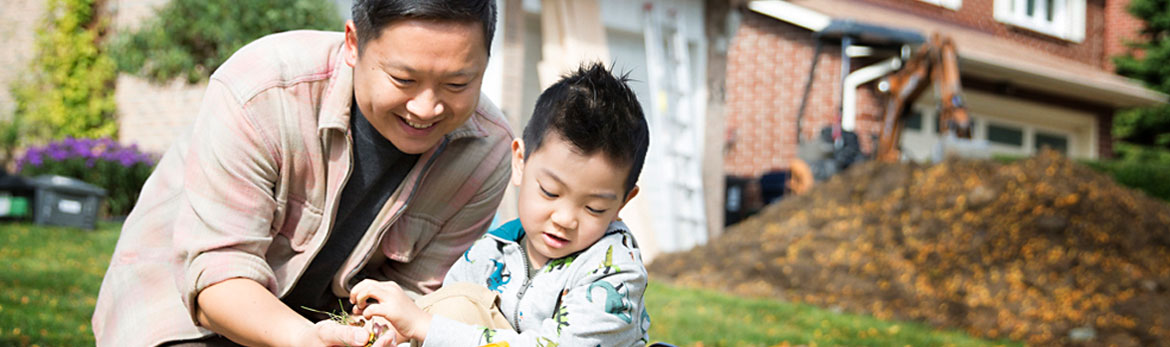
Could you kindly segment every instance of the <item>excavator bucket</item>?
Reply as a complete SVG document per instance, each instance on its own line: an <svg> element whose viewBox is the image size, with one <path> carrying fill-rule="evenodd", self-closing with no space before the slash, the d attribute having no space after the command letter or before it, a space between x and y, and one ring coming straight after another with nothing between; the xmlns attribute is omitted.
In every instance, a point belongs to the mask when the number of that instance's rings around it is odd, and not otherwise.
<svg viewBox="0 0 1170 347"><path fill-rule="evenodd" d="M953 133L949 133L941 138L935 147L932 153L932 162L940 162L948 158L955 157L966 159L991 159L991 153L988 141L980 139L976 140L968 138L960 138Z"/></svg>

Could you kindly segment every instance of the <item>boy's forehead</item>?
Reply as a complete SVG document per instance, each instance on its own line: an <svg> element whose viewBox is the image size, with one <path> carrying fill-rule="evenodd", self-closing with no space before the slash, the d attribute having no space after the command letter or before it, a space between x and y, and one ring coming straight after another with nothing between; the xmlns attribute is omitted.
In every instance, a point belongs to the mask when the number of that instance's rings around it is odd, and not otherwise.
<svg viewBox="0 0 1170 347"><path fill-rule="evenodd" d="M618 162L602 151L598 150L588 153L558 136L548 136L530 156L528 165L536 164L542 174L567 185L575 185L575 189L591 191L610 190L622 191L631 165ZM619 198L614 194L613 199Z"/></svg>

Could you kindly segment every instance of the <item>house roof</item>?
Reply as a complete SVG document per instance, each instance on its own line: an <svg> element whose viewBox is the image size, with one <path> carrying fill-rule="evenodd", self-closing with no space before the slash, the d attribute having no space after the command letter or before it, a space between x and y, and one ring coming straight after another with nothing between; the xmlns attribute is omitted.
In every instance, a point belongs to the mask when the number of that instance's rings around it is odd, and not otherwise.
<svg viewBox="0 0 1170 347"><path fill-rule="evenodd" d="M940 32L950 35L956 45L963 74L998 81L1005 81L1018 86L1076 98L1121 108L1156 105L1167 102L1167 95L1143 87L1140 83L1114 74L1094 66L1052 54L983 32L957 25L856 1L838 0L771 0L767 1L751 1L748 6L751 10L819 33L836 23L853 21L916 31L926 34Z"/></svg>

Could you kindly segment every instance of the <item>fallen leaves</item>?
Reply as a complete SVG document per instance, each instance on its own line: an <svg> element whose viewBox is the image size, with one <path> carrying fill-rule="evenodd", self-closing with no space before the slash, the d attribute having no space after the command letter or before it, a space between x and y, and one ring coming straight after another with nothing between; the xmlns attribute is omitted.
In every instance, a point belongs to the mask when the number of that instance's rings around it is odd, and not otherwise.
<svg viewBox="0 0 1170 347"><path fill-rule="evenodd" d="M754 296L783 293L786 299L892 318L922 320L939 326L958 327L974 335L995 338L1006 337L1038 345L1071 344L1070 331L1090 327L1096 338L1081 345L1148 345L1170 341L1170 223L1170 205L1114 184L1112 180L1050 151L1029 159L1005 165L986 161L949 161L936 165L868 163L853 168L810 192L769 206L758 215L735 226L709 244L684 253L662 255L649 267L656 278Z"/></svg>

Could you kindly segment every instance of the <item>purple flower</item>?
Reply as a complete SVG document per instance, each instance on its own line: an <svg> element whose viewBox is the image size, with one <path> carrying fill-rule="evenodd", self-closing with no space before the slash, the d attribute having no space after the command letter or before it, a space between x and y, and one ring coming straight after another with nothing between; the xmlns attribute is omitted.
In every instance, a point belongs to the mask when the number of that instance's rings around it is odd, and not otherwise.
<svg viewBox="0 0 1170 347"><path fill-rule="evenodd" d="M124 167L128 168L133 166L135 162L135 157L134 153L127 151L121 151L118 156L118 162Z"/></svg>
<svg viewBox="0 0 1170 347"><path fill-rule="evenodd" d="M47 161L59 162L74 159L84 159L85 167L90 168L96 167L99 161L116 163L125 168L130 168L140 163L150 166L155 164L153 157L149 154L140 152L136 144L124 146L113 139L107 137L98 139L66 137L60 140L41 146L31 146L27 148L23 156L17 159L16 166L18 171L30 166L39 167Z"/></svg>
<svg viewBox="0 0 1170 347"><path fill-rule="evenodd" d="M67 158L69 153L64 149L57 147L48 149L48 153L49 157L56 161L62 161Z"/></svg>

